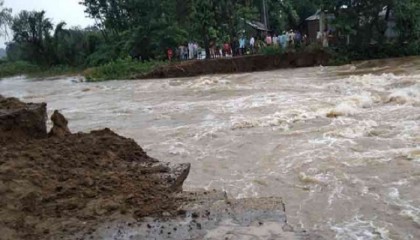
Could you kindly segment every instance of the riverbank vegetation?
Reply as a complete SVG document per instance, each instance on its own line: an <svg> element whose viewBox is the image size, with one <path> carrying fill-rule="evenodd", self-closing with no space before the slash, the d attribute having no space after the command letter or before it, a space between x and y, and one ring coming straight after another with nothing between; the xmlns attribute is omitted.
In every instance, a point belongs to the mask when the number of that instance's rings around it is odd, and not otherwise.
<svg viewBox="0 0 420 240"><path fill-rule="evenodd" d="M158 67L166 64L161 61L150 61L142 62L134 60L129 58L125 59L119 59L105 64L100 66L86 69L83 73L87 81L91 81L93 82L97 81L114 80L125 80L141 78L143 74L144 75L149 73Z"/></svg>
<svg viewBox="0 0 420 240"><path fill-rule="evenodd" d="M96 25L86 28L68 27L64 22L54 25L45 15L43 11L23 11L14 15L11 9L6 9L0 6L0 29L9 26L12 31L12 41L7 44L7 59L0 63L0 77L22 74L44 73L73 72L77 69L88 69L84 72L88 80L129 79L151 71L155 68L168 63L166 54L168 49L173 49L175 53L179 45L195 41L206 51L206 57L210 56L210 44L221 46L226 42L231 42L244 34L248 37L256 32L248 31L250 22L267 21L267 27L274 33L280 33L285 30L294 29L302 32L306 31L307 18L322 9L321 13L329 16L329 26L334 32L335 43L330 45L328 51L332 52L332 64L341 64L356 60L414 55L420 55L420 2L416 0L355 1L311 0L296 1L292 0L245 0L173 0L151 1L142 0L128 1L102 0L81 0L87 15L96 21ZM269 55L280 54L287 50L270 48L262 49L260 53Z"/></svg>

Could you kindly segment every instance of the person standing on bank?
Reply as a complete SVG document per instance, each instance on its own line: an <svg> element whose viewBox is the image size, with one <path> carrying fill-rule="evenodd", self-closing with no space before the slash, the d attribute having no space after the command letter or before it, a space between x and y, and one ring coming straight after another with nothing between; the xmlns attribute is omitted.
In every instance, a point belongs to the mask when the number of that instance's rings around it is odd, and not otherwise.
<svg viewBox="0 0 420 240"><path fill-rule="evenodd" d="M252 36L251 35L250 42L251 54L254 54L255 52L255 38Z"/></svg>
<svg viewBox="0 0 420 240"><path fill-rule="evenodd" d="M272 43L272 39L271 35L267 33L266 37L265 41L266 40L267 47L268 45L269 47Z"/></svg>
<svg viewBox="0 0 420 240"><path fill-rule="evenodd" d="M273 46L278 46L278 38L276 32L273 36L272 41Z"/></svg>
<svg viewBox="0 0 420 240"><path fill-rule="evenodd" d="M245 42L246 42L244 37L242 36L239 41L239 55L244 55L245 53Z"/></svg>

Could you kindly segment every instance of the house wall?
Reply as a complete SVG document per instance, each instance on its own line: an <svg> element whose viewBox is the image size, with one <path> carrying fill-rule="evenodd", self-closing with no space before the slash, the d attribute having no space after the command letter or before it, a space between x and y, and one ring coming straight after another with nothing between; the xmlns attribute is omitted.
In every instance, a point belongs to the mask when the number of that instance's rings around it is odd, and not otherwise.
<svg viewBox="0 0 420 240"><path fill-rule="evenodd" d="M318 32L320 27L319 24L319 20L315 20L311 21L307 21L307 24L308 38L310 42L314 42L316 41L317 33Z"/></svg>

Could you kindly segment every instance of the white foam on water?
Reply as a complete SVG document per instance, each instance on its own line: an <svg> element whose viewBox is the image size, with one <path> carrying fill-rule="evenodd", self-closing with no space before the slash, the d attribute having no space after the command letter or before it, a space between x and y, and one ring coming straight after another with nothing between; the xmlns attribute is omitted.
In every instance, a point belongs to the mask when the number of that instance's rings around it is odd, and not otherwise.
<svg viewBox="0 0 420 240"><path fill-rule="evenodd" d="M420 149L416 149L418 150L414 150L410 152L407 154L406 155L407 159L414 162L419 163L420 163Z"/></svg>
<svg viewBox="0 0 420 240"><path fill-rule="evenodd" d="M399 190L396 188L391 188L388 194L388 195L391 199L398 200L400 197Z"/></svg>
<svg viewBox="0 0 420 240"><path fill-rule="evenodd" d="M346 83L352 85L358 85L364 88L369 88L382 89L386 86L393 82L400 80L403 76L397 76L391 73L386 73L379 75L370 74L360 75L362 76L354 75L350 76L349 78L345 80Z"/></svg>
<svg viewBox="0 0 420 240"><path fill-rule="evenodd" d="M373 120L366 120L362 121L357 121L357 124L352 124L351 126L338 128L325 134L326 136L339 137L345 138L354 139L366 136L368 136L371 131L376 127L379 126L377 122Z"/></svg>
<svg viewBox="0 0 420 240"><path fill-rule="evenodd" d="M312 175L308 175L304 172L300 172L298 175L299 180L303 183L308 184L313 184L328 185L330 181L330 176L327 176L329 175L324 173L320 173L310 176Z"/></svg>
<svg viewBox="0 0 420 240"><path fill-rule="evenodd" d="M357 114L359 111L359 110L356 103L354 102L343 102L339 104L331 111L334 113L335 113L340 116L349 116Z"/></svg>
<svg viewBox="0 0 420 240"><path fill-rule="evenodd" d="M210 126L202 126L201 129L196 132L193 139L200 140L208 138L209 138L213 139L218 137L223 129L225 129L224 124L216 125L217 124Z"/></svg>
<svg viewBox="0 0 420 240"><path fill-rule="evenodd" d="M380 97L379 96L375 96L368 92L362 92L361 94L353 95L347 97L340 102L337 106L330 110L328 112L337 116L352 116L357 114L361 112L365 109L373 107L375 103L379 102L380 101Z"/></svg>
<svg viewBox="0 0 420 240"><path fill-rule="evenodd" d="M401 198L398 188L394 187L388 189L388 195L389 199L387 201L388 203L399 207L401 210L399 214L409 219L414 222L420 226L420 207L418 206L413 206L411 202L412 201L406 200Z"/></svg>
<svg viewBox="0 0 420 240"><path fill-rule="evenodd" d="M199 79L190 82L187 86L188 88L197 89L209 89L217 87L226 87L231 84L231 81L230 81L226 79L221 76L201 76L203 77L199 77Z"/></svg>
<svg viewBox="0 0 420 240"><path fill-rule="evenodd" d="M340 181L336 183L334 188L331 192L328 198L329 207L330 206L333 204L334 200L338 198L342 198L344 197L343 193L344 187L341 181Z"/></svg>
<svg viewBox="0 0 420 240"><path fill-rule="evenodd" d="M258 117L249 117L241 115L239 116L231 116L231 127L233 130L240 129L252 128L257 127L274 127L278 130L279 129L285 131L289 130L294 123L299 122L304 122L313 119L317 117L317 113L315 112L308 111L304 109L296 109L292 110L287 110L280 112L276 112L273 114L268 115L257 118Z"/></svg>
<svg viewBox="0 0 420 240"><path fill-rule="evenodd" d="M388 97L387 96L386 102L393 102L399 104L403 104L416 105L420 104L420 84L415 84L415 85L405 88L398 89L394 89Z"/></svg>
<svg viewBox="0 0 420 240"><path fill-rule="evenodd" d="M276 112L275 114L266 116L259 118L251 118L243 116L235 116L231 117L231 130L244 129L258 127L276 127L276 129L280 129L284 131L288 130L289 126L282 113Z"/></svg>
<svg viewBox="0 0 420 240"><path fill-rule="evenodd" d="M400 215L409 219L413 221L419 226L420 226L420 214L418 210L409 209L405 209L400 212Z"/></svg>
<svg viewBox="0 0 420 240"><path fill-rule="evenodd" d="M330 134L322 134L324 135L320 138L317 138L311 139L307 142L310 143L311 145L320 146L318 145L331 147L333 146L337 143L338 139L329 135Z"/></svg>
<svg viewBox="0 0 420 240"><path fill-rule="evenodd" d="M272 105L279 106L283 104L286 104L288 96L277 94L279 93L272 93L269 92L265 93L261 93L245 96L238 97L229 99L218 103L216 111L220 111L221 108L225 112L236 113L236 112L254 108L266 107Z"/></svg>
<svg viewBox="0 0 420 240"><path fill-rule="evenodd" d="M184 143L180 142L176 142L176 143L170 146L169 149L169 153L173 155L177 155L186 156L190 155L190 153L187 149L187 148Z"/></svg>
<svg viewBox="0 0 420 240"><path fill-rule="evenodd" d="M376 219L370 220L362 220L363 216L356 215L352 220L337 224L330 224L330 228L336 233L335 239L346 240L378 240L376 239L390 240L389 231L387 228L380 226L375 225Z"/></svg>

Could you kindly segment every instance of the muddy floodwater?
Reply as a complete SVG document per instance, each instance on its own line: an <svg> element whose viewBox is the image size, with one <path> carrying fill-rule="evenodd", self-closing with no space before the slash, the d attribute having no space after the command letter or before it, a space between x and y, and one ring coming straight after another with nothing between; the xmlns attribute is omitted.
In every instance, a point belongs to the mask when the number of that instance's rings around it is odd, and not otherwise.
<svg viewBox="0 0 420 240"><path fill-rule="evenodd" d="M230 75L218 75L179 79L128 81L114 81L99 83L83 83L79 77L39 80L30 80L22 77L0 80L0 94L34 102L47 102L49 110L59 109L69 120L71 131L85 131L108 127L120 134L135 139L151 156L163 161L178 163L191 162L192 169L185 185L186 190L201 188L225 190L234 198L277 196L284 198L289 223L322 235L327 239L420 239L420 57L363 62L339 67L319 67Z"/></svg>

